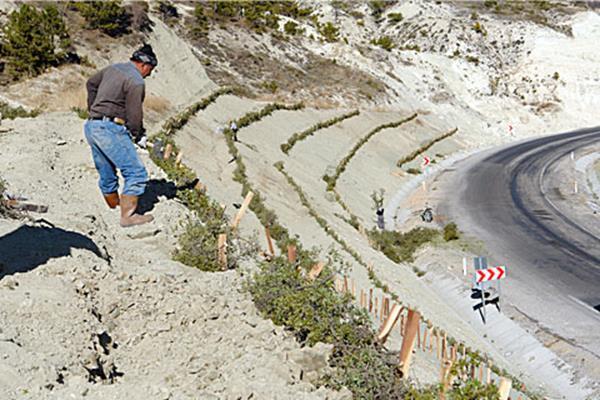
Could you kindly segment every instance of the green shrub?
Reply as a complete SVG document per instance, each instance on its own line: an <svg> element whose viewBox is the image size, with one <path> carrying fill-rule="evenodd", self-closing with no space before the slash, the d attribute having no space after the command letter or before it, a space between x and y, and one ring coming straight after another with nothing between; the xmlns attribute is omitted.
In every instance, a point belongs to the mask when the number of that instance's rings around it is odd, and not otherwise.
<svg viewBox="0 0 600 400"><path fill-rule="evenodd" d="M479 65L479 61L480 62L478 57L470 55L467 55L465 59L467 61L476 65Z"/></svg>
<svg viewBox="0 0 600 400"><path fill-rule="evenodd" d="M484 36L487 36L487 32L483 25L479 22L478 21L473 24L472 29L476 32Z"/></svg>
<svg viewBox="0 0 600 400"><path fill-rule="evenodd" d="M399 169L405 164L413 160L421 154L425 152L435 144L457 133L459 129L455 128L445 133L436 138L433 139L423 145L408 155L398 160L396 164ZM406 171L410 173L410 171Z"/></svg>
<svg viewBox="0 0 600 400"><path fill-rule="evenodd" d="M276 81L266 81L261 84L261 85L263 88L272 93L275 93L278 89L278 85Z"/></svg>
<svg viewBox="0 0 600 400"><path fill-rule="evenodd" d="M24 3L20 8L11 12L5 25L2 30L3 34L0 38L0 45L1 55L7 60L7 71L14 79L23 75L28 76L35 76L41 73L50 66L56 66L67 61L69 55L67 50L71 44L65 24L55 5L48 5L41 10Z"/></svg>
<svg viewBox="0 0 600 400"><path fill-rule="evenodd" d="M382 36L377 39L372 40L371 43L375 45L379 46L388 51L390 51L396 46L390 36Z"/></svg>
<svg viewBox="0 0 600 400"><path fill-rule="evenodd" d="M389 13L387 17L388 17L388 21L393 24L395 24L400 22L403 20L403 16L402 13L398 12L399 13Z"/></svg>
<svg viewBox="0 0 600 400"><path fill-rule="evenodd" d="M298 133L294 133L288 140L288 141L280 146L281 150L285 153L288 154L296 143L308 137L313 135L318 130L326 128L338 123L346 119L350 118L359 114L359 110L354 110L349 113L318 123L312 126L304 131Z"/></svg>
<svg viewBox="0 0 600 400"><path fill-rule="evenodd" d="M421 173L421 170L417 168L411 167L412 168L408 168L406 172L413 175L417 175Z"/></svg>
<svg viewBox="0 0 600 400"><path fill-rule="evenodd" d="M168 1L164 0L159 0L158 4L156 9L162 20L166 22L166 23L171 26L181 17L176 7Z"/></svg>
<svg viewBox="0 0 600 400"><path fill-rule="evenodd" d="M78 107L72 107L71 110L77 114L79 118L83 119L85 120L89 118L89 113L86 109Z"/></svg>
<svg viewBox="0 0 600 400"><path fill-rule="evenodd" d="M369 236L373 242L375 247L382 251L388 258L397 263L404 262L410 262L414 261L413 255L418 248L424 244L429 242L438 237L439 233L436 229L417 227L408 232L404 233L393 231L382 231L375 229L369 230Z"/></svg>
<svg viewBox="0 0 600 400"><path fill-rule="evenodd" d="M451 223L446 224L443 230L443 236L445 241L449 241L458 239L459 238L458 229L456 223L453 222Z"/></svg>
<svg viewBox="0 0 600 400"><path fill-rule="evenodd" d="M32 118L37 116L41 113L41 109L37 108L30 111L25 110L22 106L15 107L11 107L8 103L4 102L0 102L0 114L2 119L28 118Z"/></svg>
<svg viewBox="0 0 600 400"><path fill-rule="evenodd" d="M294 36L295 35L299 33L298 24L292 21L287 21L284 25L284 30L286 34Z"/></svg>
<svg viewBox="0 0 600 400"><path fill-rule="evenodd" d="M194 18L191 30L192 35L196 37L202 37L208 35L209 29L209 20L205 13L204 7L202 3L198 3L195 7L194 12Z"/></svg>
<svg viewBox="0 0 600 400"><path fill-rule="evenodd" d="M372 0L374 1L369 1L369 6L371 10L371 14L376 18L380 17L381 15L384 11L386 7L386 1L382 0Z"/></svg>
<svg viewBox="0 0 600 400"><path fill-rule="evenodd" d="M309 270L316 262L314 253L307 252L293 264L283 257L278 257L269 263L264 262L249 284L249 289L256 305L262 315L271 319L275 324L284 326L291 331L302 344L313 345L318 342L331 343L334 347L330 363L335 369L331 375L324 377L321 383L337 389L344 386L351 390L356 398L387 398L384 394L396 394L395 398L399 398L404 389L398 374L393 356L386 353L374 340L375 334L371 328L367 313L352 306L350 294L342 295L337 293L334 288L334 273L342 267L338 257L330 254L327 265L316 280L312 281L306 279L303 272Z"/></svg>
<svg viewBox="0 0 600 400"><path fill-rule="evenodd" d="M358 150L376 134L384 129L395 128L417 117L416 113L408 117L397 121L381 125L375 128L364 137L360 139L350 151L348 155L342 159L336 168L335 174L331 176L326 175L321 178L327 183L327 191L333 191L339 177L345 170L348 164Z"/></svg>
<svg viewBox="0 0 600 400"><path fill-rule="evenodd" d="M97 29L113 37L118 37L130 33L131 19L131 15L121 5L121 1L108 0L106 1L80 2L74 3L76 8L86 20L87 24L87 29Z"/></svg>
<svg viewBox="0 0 600 400"><path fill-rule="evenodd" d="M558 72L554 72L552 76L552 79L557 80L561 79L560 78L560 76Z"/></svg>
<svg viewBox="0 0 600 400"><path fill-rule="evenodd" d="M319 31L320 34L324 37L327 42L336 42L339 38L339 29L330 22L328 22L325 24L320 26Z"/></svg>

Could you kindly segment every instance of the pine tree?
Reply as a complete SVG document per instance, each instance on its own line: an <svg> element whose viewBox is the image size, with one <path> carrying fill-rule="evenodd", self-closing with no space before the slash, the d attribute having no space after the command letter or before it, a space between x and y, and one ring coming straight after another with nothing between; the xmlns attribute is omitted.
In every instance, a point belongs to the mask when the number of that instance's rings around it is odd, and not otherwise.
<svg viewBox="0 0 600 400"><path fill-rule="evenodd" d="M65 24L57 9L54 5L50 5L41 10L24 3L19 9L12 12L9 16L7 24L4 26L1 41L2 52L7 62L7 71L12 77L17 78L23 75L32 76L38 75L50 66L55 66L65 61L67 56L66 50L71 44Z"/></svg>
<svg viewBox="0 0 600 400"><path fill-rule="evenodd" d="M77 9L86 20L88 29L98 29L112 37L117 37L129 33L129 29L131 24L131 16L121 5L121 1L107 1L78 2L74 4Z"/></svg>

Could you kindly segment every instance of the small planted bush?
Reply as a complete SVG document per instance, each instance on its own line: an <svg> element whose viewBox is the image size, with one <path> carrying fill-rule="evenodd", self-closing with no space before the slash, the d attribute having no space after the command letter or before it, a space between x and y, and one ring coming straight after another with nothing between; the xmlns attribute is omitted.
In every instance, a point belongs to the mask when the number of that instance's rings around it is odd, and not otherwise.
<svg viewBox="0 0 600 400"><path fill-rule="evenodd" d="M398 12L399 13L390 13L387 15L388 19L388 20L391 24L395 24L400 22L403 20L403 16L402 13Z"/></svg>
<svg viewBox="0 0 600 400"><path fill-rule="evenodd" d="M388 51L390 51L396 46L390 36L382 36L378 38L371 41L371 43L380 47Z"/></svg>
<svg viewBox="0 0 600 400"><path fill-rule="evenodd" d="M298 28L298 24L292 21L289 21L284 24L284 30L286 34L293 36L299 33L300 31Z"/></svg>
<svg viewBox="0 0 600 400"><path fill-rule="evenodd" d="M458 229L456 223L452 222L453 223L449 223L444 227L443 232L443 236L445 241L449 241L458 239L459 237Z"/></svg>
<svg viewBox="0 0 600 400"><path fill-rule="evenodd" d="M320 26L319 31L319 32L324 38L327 42L336 42L339 38L339 28L338 28L330 22L328 22Z"/></svg>
<svg viewBox="0 0 600 400"><path fill-rule="evenodd" d="M41 113L41 109L37 108L30 111L28 111L21 106L15 107L11 107L8 103L4 102L0 102L0 114L1 118L5 119L26 118L32 118L37 116Z"/></svg>
<svg viewBox="0 0 600 400"><path fill-rule="evenodd" d="M419 227L405 233L393 231L382 231L375 229L369 231L369 236L373 242L375 247L382 251L388 258L397 263L404 262L410 262L415 261L413 257L416 250L421 246L435 239L439 234L438 230L427 228Z"/></svg>

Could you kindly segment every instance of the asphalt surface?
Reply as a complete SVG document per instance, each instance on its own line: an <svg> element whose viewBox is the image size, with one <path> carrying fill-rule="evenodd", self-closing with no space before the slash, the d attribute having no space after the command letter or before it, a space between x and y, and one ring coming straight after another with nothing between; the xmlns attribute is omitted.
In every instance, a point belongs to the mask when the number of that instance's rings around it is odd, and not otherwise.
<svg viewBox="0 0 600 400"><path fill-rule="evenodd" d="M600 216L581 206L582 201L571 193L575 176L570 154L581 149L600 144L600 127L535 139L469 158L455 165L447 196L440 206L440 211L458 223L460 229L469 235L481 240L485 246L490 264L507 266L507 278L502 284L503 298L545 330L600 359Z"/></svg>

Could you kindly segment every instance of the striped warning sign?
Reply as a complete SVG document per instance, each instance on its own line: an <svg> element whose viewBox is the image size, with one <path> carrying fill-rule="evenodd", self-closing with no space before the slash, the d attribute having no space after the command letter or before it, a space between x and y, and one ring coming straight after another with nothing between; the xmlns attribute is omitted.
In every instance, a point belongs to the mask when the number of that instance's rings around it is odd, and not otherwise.
<svg viewBox="0 0 600 400"><path fill-rule="evenodd" d="M492 267L485 269L476 270L475 273L476 282L480 282L496 280L503 279L506 275L506 266L498 266L496 267Z"/></svg>

